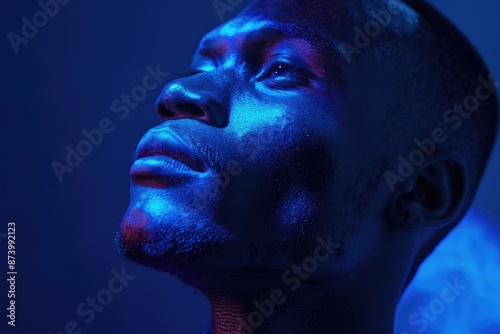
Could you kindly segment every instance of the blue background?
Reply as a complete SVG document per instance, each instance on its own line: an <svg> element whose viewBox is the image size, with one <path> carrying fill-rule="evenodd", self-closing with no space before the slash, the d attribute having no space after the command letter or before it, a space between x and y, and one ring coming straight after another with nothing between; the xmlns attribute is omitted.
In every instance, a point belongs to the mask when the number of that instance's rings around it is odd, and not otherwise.
<svg viewBox="0 0 500 334"><path fill-rule="evenodd" d="M8 32L20 33L23 15L30 19L40 8L35 1L3 0L0 6L1 60L1 180L0 233L6 233L8 220L17 222L17 325L15 329L9 328L7 333L61 333L68 322L75 321L84 333L201 333L209 321L210 309L207 300L192 288L163 273L125 261L114 253L113 239L121 218L128 204L128 174L134 149L142 134L158 122L154 109L154 102L164 84L185 72L197 41L207 32L222 22L210 1L143 1L125 0L91 1L73 0L59 8L59 12L25 45L20 45L18 55L14 52L6 36ZM433 0L434 4L456 23L478 48L495 77L500 79L500 28L498 21L500 2L493 0ZM71 174L65 174L63 183L59 182L51 167L53 161L64 162L66 144L74 147L84 138L81 131L97 128L102 118L112 119L115 128ZM142 83L146 66L157 67L171 74L158 88L149 92L147 98L122 121L111 110L111 102ZM95 297L100 290L106 288L114 270L121 271L124 266L127 273L136 277L89 323L76 313L76 307L88 297ZM499 187L500 148L497 144L474 205L476 209L495 220L500 222ZM1 260L0 310L7 307L5 280L6 262ZM248 1L243 1L233 12L224 14L224 22L238 13ZM6 240L0 238L1 254L5 254ZM5 328L5 316L2 310L0 328Z"/></svg>

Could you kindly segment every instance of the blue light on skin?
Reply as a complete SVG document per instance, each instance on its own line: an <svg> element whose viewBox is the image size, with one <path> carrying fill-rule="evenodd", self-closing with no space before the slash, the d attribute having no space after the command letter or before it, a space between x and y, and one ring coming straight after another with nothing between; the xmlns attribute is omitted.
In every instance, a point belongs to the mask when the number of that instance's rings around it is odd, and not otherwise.
<svg viewBox="0 0 500 334"><path fill-rule="evenodd" d="M339 103L336 98L339 94L336 81L327 82L317 53L303 39L275 37L272 43L268 39L269 49L260 61L260 67L252 73L240 57L245 54L243 48L231 49L237 45L233 41L246 34L252 34L255 40L269 34L258 29L269 25L268 21L250 23L247 19L232 24L232 28L224 28L225 34L232 31L233 35L221 37L214 41L211 33L200 43L202 47L193 58L192 75L175 81L165 87L160 100L166 98L174 99L181 94L183 100L201 101L211 94L206 87L216 87L217 95L204 103L215 106L214 111L208 110L205 114L196 116L176 115L154 130L159 132L164 125L178 133L187 140L208 165L208 171L189 181L163 189L149 189L143 185L133 184L131 189L132 197L131 202L144 209L143 202L160 197L165 204L162 215L178 217L175 207L185 207L192 199L186 198L186 194L192 194L192 189L204 189L210 180L217 178L217 172L223 170L227 161L241 161L243 174L234 179L224 193L223 202L213 204L215 212L205 211L206 216L189 218L198 220L192 226L202 227L201 221L211 221L216 214L221 221L212 224L206 230L223 225L229 234L244 233L247 243L254 243L262 231L261 227L273 231L278 241L287 231L279 231L271 221L279 209L268 204L275 202L275 182L283 177L307 183L306 178L317 178L318 167L330 175L332 171L327 159L325 164L304 172L290 168L297 164L290 159L305 159L312 151L331 151L336 135L335 109ZM263 137L273 133L273 142L259 152L259 159L248 161L241 153L241 149L249 139ZM149 221L159 221L158 210L145 211L145 215L154 216ZM241 194L249 198L258 198L262 204L257 211L253 207L257 202L247 201ZM314 118L321 109L322 123L315 122ZM244 200L240 205L230 205L234 200ZM331 175L326 176L320 183L326 185ZM281 205L285 205L285 195L280 195ZM258 183L253 182L255 178L262 179L266 181ZM323 189L319 188L314 190L316 197ZM253 214L241 216L241 212L250 212ZM260 226L256 226L252 221L260 221ZM286 189L290 186L284 183L282 187ZM240 29L240 22L247 28ZM211 49L202 49L209 44ZM300 168L308 168L306 163Z"/></svg>
<svg viewBox="0 0 500 334"><path fill-rule="evenodd" d="M131 208L125 216L119 241L125 255L141 263L173 273L210 296L220 283L236 294L224 299L243 316L252 305L254 296L280 282L282 273L295 261L299 261L315 247L317 236L345 239L350 227L346 220L361 219L354 209L360 204L356 201L346 205L345 191L351 180L364 179L370 157L358 158L350 153L366 149L366 143L345 136L339 125L339 117L353 125L355 117L366 118L359 113L341 111L342 99L341 77L329 75L336 67L336 62L324 62L327 55L318 51L304 38L289 36L276 22L269 31L269 21L244 19L229 24L223 30L226 35L218 36L217 30L204 39L193 60L191 76L177 79L164 88L158 102L163 123L152 131L160 131L165 127L182 137L207 167L207 171L188 178L183 182L153 188L144 183L133 182L131 186ZM206 210L191 213L183 210L193 199L188 197L197 189L203 189L216 178L227 162L232 160L240 162L242 173L231 180L231 184L214 198ZM365 257L375 242L373 230L378 225L372 224L351 240L345 240L345 245L363 243L367 248L362 251L357 247L349 246L350 251L337 261L333 261L317 270L317 277L338 276L356 263L347 259ZM241 148L248 138L262 137L273 133L273 142L264 147L253 160L241 159ZM300 292L289 298L306 304L317 299L308 293L309 285L303 284ZM251 278L255 270L261 272L258 287L244 286L235 276ZM131 216L140 218L135 232L140 238L128 232L134 224ZM335 228L314 222L331 220L335 216ZM286 315L289 329L294 326L296 315ZM336 159L347 163L341 171L336 171ZM202 105L204 109L200 113L192 105ZM249 303L241 303L242 298L250 298ZM131 214L137 208L143 215ZM219 268L213 276L213 266ZM376 147L376 140L368 143ZM310 287L314 289L313 278Z"/></svg>
<svg viewBox="0 0 500 334"><path fill-rule="evenodd" d="M274 11L245 11L243 15L208 34L202 41L193 58L191 74L168 83L157 100L157 112L162 122L149 132L173 132L187 143L186 148L204 163L205 168L198 172L164 166L162 175L152 174L132 179L130 204L117 237L119 251L132 260L173 274L202 291L212 303L214 321L210 333L243 333L240 321L255 311L255 299L278 287L291 290L282 280L283 272L310 255L317 245L316 238L329 236L341 247L294 292L287 294L287 312L277 312L256 327L262 333L298 333L365 332L388 333L393 327L395 310L413 259L419 251L423 239L434 232L434 219L419 221L426 233L394 226L385 213L398 213L399 205L382 177L392 155L396 156L407 149L404 142L413 142L413 137L389 141L380 134L381 114L392 97L386 91L398 88L394 75L422 64L419 55L404 51L405 61L394 74L393 59L380 58L376 67L373 59L358 57L349 65L339 63L342 55L332 53L332 46L340 37L352 36L352 17L341 16L343 8L335 6L333 15L304 15L289 4L312 7L313 14L331 12L333 2L276 1ZM442 152L440 156L427 159L426 166L433 166L420 175L428 184L418 191L437 188L436 192L408 199L435 198L429 216L456 212L456 207L441 207L455 204L454 187L458 182L446 182L449 170L438 162L450 162L450 156ZM193 191L207 188L217 180L229 161L239 161L242 172L215 195L201 211L189 210ZM251 138L265 138L270 132L274 140L262 148L254 159L242 159L241 147ZM302 26L295 26L287 20L293 17L302 21ZM310 18L327 20L320 24ZM403 24L404 16L393 23ZM421 212L414 212L413 217L422 217ZM425 206L412 202L412 208ZM439 217L447 222L454 217ZM320 3L328 8L315 8Z"/></svg>

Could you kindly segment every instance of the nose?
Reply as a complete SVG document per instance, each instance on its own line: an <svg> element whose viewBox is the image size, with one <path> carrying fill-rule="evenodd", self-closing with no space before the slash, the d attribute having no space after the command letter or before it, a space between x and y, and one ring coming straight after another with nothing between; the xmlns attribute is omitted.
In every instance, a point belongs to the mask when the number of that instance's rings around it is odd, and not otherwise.
<svg viewBox="0 0 500 334"><path fill-rule="evenodd" d="M162 91L156 102L156 110L162 122L175 119L188 118L197 120L215 127L225 127L228 122L228 104L225 102L227 94L208 74L204 73L175 80L166 85Z"/></svg>

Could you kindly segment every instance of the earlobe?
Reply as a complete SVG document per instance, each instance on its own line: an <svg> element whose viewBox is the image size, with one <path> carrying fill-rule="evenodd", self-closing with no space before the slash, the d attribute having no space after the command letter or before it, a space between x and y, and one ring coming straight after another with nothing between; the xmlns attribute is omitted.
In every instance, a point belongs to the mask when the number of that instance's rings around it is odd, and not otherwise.
<svg viewBox="0 0 500 334"><path fill-rule="evenodd" d="M464 211L464 201L466 197L467 187L465 176L465 166L461 160L451 155L430 157L403 185L392 194L387 207L386 218L391 225L398 228L407 229L439 228L456 221Z"/></svg>

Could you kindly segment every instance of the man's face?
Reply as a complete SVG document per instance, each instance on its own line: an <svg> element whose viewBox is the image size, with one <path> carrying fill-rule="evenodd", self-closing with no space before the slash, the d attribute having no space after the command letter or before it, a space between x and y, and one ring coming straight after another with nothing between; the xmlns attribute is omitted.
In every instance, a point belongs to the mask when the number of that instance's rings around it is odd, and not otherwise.
<svg viewBox="0 0 500 334"><path fill-rule="evenodd" d="M377 185L372 183L375 161L369 159L378 143L365 110L361 110L355 90L346 95L347 78L338 60L334 60L330 48L317 49L312 41L289 25L283 25L272 18L246 15L228 22L204 37L192 60L192 75L172 81L164 88L157 102L157 111L163 123L150 130L140 141L131 171L131 200L117 238L118 249L127 257L162 270L178 273L192 265L233 269L256 267L281 269L310 255L314 249L317 237L331 238L341 243L343 256L334 266L344 267L362 256L360 249L369 249L368 235L376 233L377 226L357 228L372 211L367 197Z"/></svg>

